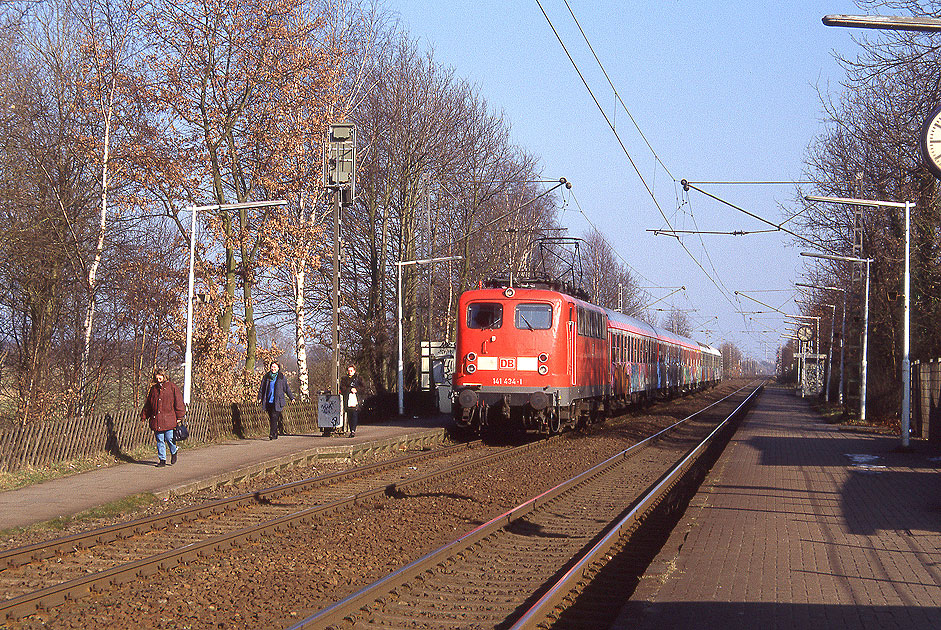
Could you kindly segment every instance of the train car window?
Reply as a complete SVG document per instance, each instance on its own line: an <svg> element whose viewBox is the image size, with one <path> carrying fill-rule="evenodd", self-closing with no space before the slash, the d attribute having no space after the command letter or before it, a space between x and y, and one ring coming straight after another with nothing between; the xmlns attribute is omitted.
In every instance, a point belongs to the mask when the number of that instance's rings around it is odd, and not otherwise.
<svg viewBox="0 0 941 630"><path fill-rule="evenodd" d="M551 304L530 303L517 304L515 311L515 325L517 329L526 330L543 330L550 329L552 325L552 308Z"/></svg>
<svg viewBox="0 0 941 630"><path fill-rule="evenodd" d="M499 303L484 303L472 303L468 305L467 314L467 324L468 328L477 329L499 329L502 325L503 309L503 305Z"/></svg>

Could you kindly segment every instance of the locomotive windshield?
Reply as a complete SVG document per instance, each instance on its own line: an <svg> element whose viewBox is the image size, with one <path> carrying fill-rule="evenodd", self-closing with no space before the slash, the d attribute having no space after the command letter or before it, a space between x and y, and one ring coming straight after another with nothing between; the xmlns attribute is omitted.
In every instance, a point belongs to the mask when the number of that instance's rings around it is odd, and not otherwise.
<svg viewBox="0 0 941 630"><path fill-rule="evenodd" d="M549 304L531 303L533 304L517 304L515 312L515 325L517 329L528 330L541 330L550 329L552 324L552 306Z"/></svg>
<svg viewBox="0 0 941 630"><path fill-rule="evenodd" d="M481 329L496 329L502 327L503 305L499 303L473 303L468 305L467 314L467 324L468 328Z"/></svg>

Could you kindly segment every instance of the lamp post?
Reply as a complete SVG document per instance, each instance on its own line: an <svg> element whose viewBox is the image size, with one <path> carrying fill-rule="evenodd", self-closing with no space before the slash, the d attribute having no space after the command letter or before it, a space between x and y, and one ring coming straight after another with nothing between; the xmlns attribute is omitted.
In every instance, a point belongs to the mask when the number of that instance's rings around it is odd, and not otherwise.
<svg viewBox="0 0 941 630"><path fill-rule="evenodd" d="M903 292L903 337L902 360L902 390L901 429L901 440L903 448L908 448L910 443L911 370L910 363L910 218L912 202L907 200L903 202L811 196L805 196L805 200L812 201L838 203L848 205L873 206L891 208L904 208L905 236L905 246ZM868 306L869 267L867 262L867 304Z"/></svg>
<svg viewBox="0 0 941 630"><path fill-rule="evenodd" d="M249 202L229 204L213 204L187 207L191 214L191 221L187 307L186 341L184 361L184 380L183 395L184 405L188 408L191 400L192 380L192 364L193 310L195 275L195 252L197 213L205 211L223 211L287 205L288 201L283 200L275 200L271 201Z"/></svg>
<svg viewBox="0 0 941 630"><path fill-rule="evenodd" d="M400 416L404 415L404 362L402 321L403 317L402 267L412 265L431 264L439 262L444 262L458 260L463 260L463 256L451 256L438 258L402 261L395 262L397 274L397 323L398 345L397 385L398 393L398 412Z"/></svg>
<svg viewBox="0 0 941 630"><path fill-rule="evenodd" d="M831 334L828 348L826 369L827 373L827 381L824 398L825 402L829 402L829 392L832 373L831 366L832 350L835 328L835 304L820 303L819 306L828 307L832 309L831 318ZM805 302L800 303L815 306ZM819 325L819 317L818 319L818 327Z"/></svg>
<svg viewBox="0 0 941 630"><path fill-rule="evenodd" d="M820 316L814 316L792 315L786 317L798 320L807 319L811 319L815 321L815 328L813 350L813 354L818 356L819 356L819 328ZM815 366L816 364L816 356L815 357Z"/></svg>
<svg viewBox="0 0 941 630"><path fill-rule="evenodd" d="M843 405L844 371L845 328L846 323L845 319L846 311L846 290L843 288L830 286L814 285L799 283L794 283L798 286L817 289L839 291L843 293L843 303L841 323L841 341L840 364L840 379L838 389L839 404ZM831 330L831 347L832 345L832 337L833 333Z"/></svg>
<svg viewBox="0 0 941 630"><path fill-rule="evenodd" d="M863 341L861 353L860 406L860 420L865 422L866 406L867 368L868 338L868 322L869 300L870 276L870 266L873 259L860 259L862 258L819 254L807 252L800 252L801 256L839 261L861 263L865 263L866 267L866 276L863 321Z"/></svg>

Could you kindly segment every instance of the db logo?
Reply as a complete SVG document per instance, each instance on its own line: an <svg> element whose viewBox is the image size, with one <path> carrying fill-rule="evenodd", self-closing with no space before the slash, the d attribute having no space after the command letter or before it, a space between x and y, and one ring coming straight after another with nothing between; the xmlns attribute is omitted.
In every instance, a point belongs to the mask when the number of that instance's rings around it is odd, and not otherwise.
<svg viewBox="0 0 941 630"><path fill-rule="evenodd" d="M499 369L516 370L516 357L511 357L509 358L499 358Z"/></svg>

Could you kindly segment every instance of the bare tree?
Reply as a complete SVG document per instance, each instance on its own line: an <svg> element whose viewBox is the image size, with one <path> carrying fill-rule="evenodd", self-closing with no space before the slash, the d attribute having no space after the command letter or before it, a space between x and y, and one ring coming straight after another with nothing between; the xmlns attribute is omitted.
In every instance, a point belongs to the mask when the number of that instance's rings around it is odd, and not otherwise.
<svg viewBox="0 0 941 630"><path fill-rule="evenodd" d="M614 249L603 235L594 228L583 236L587 246L587 252L584 256L584 265L587 287L595 303L640 318L646 318L645 294L638 286L633 276L625 264L617 260Z"/></svg>
<svg viewBox="0 0 941 630"><path fill-rule="evenodd" d="M941 219L937 183L923 165L917 150L920 126L929 110L941 99L937 68L941 59L937 36L897 32L859 41L862 52L857 58L837 57L845 70L844 89L836 101L826 96L821 97L827 117L825 130L807 152L807 171L816 194L895 201L911 200L916 203L912 216L912 318L913 358L927 359L941 354L941 338L934 323L941 314L941 302L932 298L941 286L941 234L938 229ZM904 225L901 211L882 208L858 208L829 204L806 204L797 222L805 233L840 255L872 257L871 275L869 376L871 405L875 416L896 411L900 395L901 279L904 260ZM863 286L861 272L844 263L825 262L810 273L846 289L853 323L860 320ZM863 7L888 6L918 15L939 15L938 7L932 2L907 1L888 3L860 2ZM858 343L849 343L848 365L859 365ZM847 327L855 337L861 332L858 325Z"/></svg>

